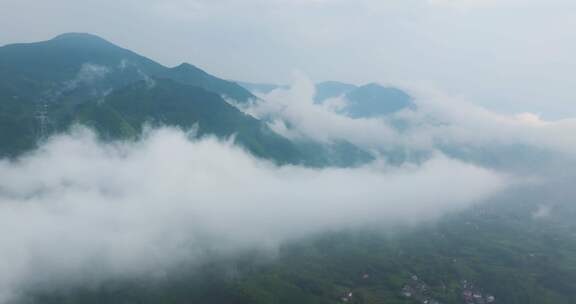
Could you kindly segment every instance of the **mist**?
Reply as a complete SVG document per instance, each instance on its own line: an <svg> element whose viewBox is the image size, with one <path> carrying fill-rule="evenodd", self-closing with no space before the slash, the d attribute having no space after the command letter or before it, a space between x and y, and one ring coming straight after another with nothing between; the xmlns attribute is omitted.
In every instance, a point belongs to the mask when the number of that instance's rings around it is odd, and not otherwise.
<svg viewBox="0 0 576 304"><path fill-rule="evenodd" d="M400 148L410 154L434 155L439 151L466 162L472 162L479 166L523 174L533 175L566 173L566 164L576 164L576 119L544 120L537 114L526 112L509 115L494 112L465 100L428 87L407 84L397 86L412 96L416 105L415 109L406 109L380 117L362 118L349 117L338 109L348 102L344 96L330 99L319 104L314 101L315 91L314 83L303 73L295 72L290 87L277 89L269 93L258 95L259 99L248 105L235 105L245 112L259 119L265 120L273 130L293 140L311 140L326 144L345 141L383 158Z"/></svg>
<svg viewBox="0 0 576 304"><path fill-rule="evenodd" d="M506 188L510 181L506 175L438 155L420 165L389 166L380 161L355 169L313 169L295 166L279 167L269 162L257 159L233 144L233 139L223 141L212 138L197 139L182 130L164 128L149 131L141 141L133 142L101 143L88 129L76 128L68 134L51 138L37 150L16 160L0 161L0 291L2 302L14 296L27 286L146 275L167 271L178 262L198 262L209 252L233 253L249 248L272 250L281 242L324 231L358 227L369 224L413 224L436 219L446 213L460 210L485 199Z"/></svg>

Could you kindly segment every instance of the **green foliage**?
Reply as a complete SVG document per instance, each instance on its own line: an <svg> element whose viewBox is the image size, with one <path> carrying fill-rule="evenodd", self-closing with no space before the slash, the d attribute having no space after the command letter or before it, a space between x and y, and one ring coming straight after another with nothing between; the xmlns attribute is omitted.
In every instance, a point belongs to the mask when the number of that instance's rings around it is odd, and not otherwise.
<svg viewBox="0 0 576 304"><path fill-rule="evenodd" d="M473 283L477 291L494 295L499 303L515 304L532 303L568 304L576 302L576 259L573 254L576 249L576 243L561 222L552 221L545 223L533 220L529 213L521 214L523 210L529 210L532 205L499 202L445 217L440 221L413 228L376 227L363 230L337 231L290 242L283 245L274 259L267 258L265 253L252 252L232 257L215 257L202 267L185 266L162 280L109 282L96 290L80 286L67 290L31 293L30 303L95 303L103 300L107 303L234 303L239 304L258 303L361 303L365 304L394 303L419 303L412 298L403 297L400 290L416 275L427 284L429 296L446 304L463 303L461 281L466 280ZM342 300L350 291L354 295L346 302Z"/></svg>
<svg viewBox="0 0 576 304"><path fill-rule="evenodd" d="M141 135L144 125L177 127L187 130L197 125L199 136L214 135L223 138L234 137L236 142L256 156L267 159L279 164L301 164L311 166L337 165L342 166L358 165L372 159L371 155L345 142L328 146L307 142L293 142L275 133L264 123L243 113L226 102L221 96L245 103L254 97L246 90L234 83L217 78L189 64L183 64L174 68L167 68L144 57L114 45L96 36L85 34L65 34L51 40L37 43L8 45L0 48L0 134L0 156L17 156L36 147L41 138L38 111L42 106L47 108L46 136L66 131L75 123L93 128L105 140L135 139Z"/></svg>

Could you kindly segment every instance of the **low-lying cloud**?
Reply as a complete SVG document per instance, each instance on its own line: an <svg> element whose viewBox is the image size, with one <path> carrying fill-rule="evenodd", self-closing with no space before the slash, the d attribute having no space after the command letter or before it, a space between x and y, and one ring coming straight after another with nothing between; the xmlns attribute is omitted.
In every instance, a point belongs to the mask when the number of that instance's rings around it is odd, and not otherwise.
<svg viewBox="0 0 576 304"><path fill-rule="evenodd" d="M407 137L401 137L384 119L376 118L352 118L337 112L334 105L338 100L333 100L322 104L314 103L315 85L303 74L295 72L293 84L288 88L280 88L269 93L260 95L260 100L248 106L240 107L244 111L258 118L269 120L272 128L277 132L291 139L306 139L326 143L341 141L346 141L366 149L387 149L393 145L397 145L407 140ZM347 102L340 99L340 103Z"/></svg>
<svg viewBox="0 0 576 304"><path fill-rule="evenodd" d="M547 167L552 171L564 167L566 163L576 163L576 119L566 119L555 121L546 121L532 113L522 113L515 115L506 115L493 112L471 103L448 96L437 91L419 88L410 88L406 89L415 99L416 109L406 109L386 116L367 118L353 118L337 111L338 106L347 102L344 97L337 98L318 104L314 102L315 86L305 75L295 74L293 85L289 88L281 88L266 94L259 95L260 99L249 106L239 106L242 110L258 118L268 120L272 129L289 138L297 140L303 139L326 143L346 141L362 149L384 155L402 149L416 155L420 153L433 154L440 151L469 162L474 162L480 165L502 169L527 172L538 174Z"/></svg>
<svg viewBox="0 0 576 304"><path fill-rule="evenodd" d="M484 146L489 145L503 145L520 144L540 148L570 156L576 154L576 118L570 118L553 121L546 121L540 118L537 114L525 112L514 115L506 115L493 112L460 99L456 99L433 90L414 90L413 93L416 97L420 109L419 114L412 117L412 122L424 121L431 118L443 124L434 125L427 124L428 130L422 127L419 131L423 134L452 141L456 144Z"/></svg>
<svg viewBox="0 0 576 304"><path fill-rule="evenodd" d="M233 252L246 248L272 248L280 242L329 229L339 229L373 223L404 224L432 220L447 212L458 210L489 197L507 185L508 179L501 174L439 155L422 164L391 167L378 162L356 169L315 169L293 166L280 167L255 158L232 143L211 138L192 139L184 132L172 129L153 130L140 141L128 143L101 143L88 130L76 129L71 134L54 137L36 151L15 161L4 160L0 162L0 303L30 284L58 283L83 278L104 279L117 276L139 275L167 270L177 262L197 260L208 251Z"/></svg>

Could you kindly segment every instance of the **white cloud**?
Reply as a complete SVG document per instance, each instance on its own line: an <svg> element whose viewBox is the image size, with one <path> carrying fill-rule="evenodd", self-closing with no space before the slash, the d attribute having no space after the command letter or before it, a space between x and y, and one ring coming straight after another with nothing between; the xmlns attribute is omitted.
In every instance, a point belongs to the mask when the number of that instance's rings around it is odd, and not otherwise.
<svg viewBox="0 0 576 304"><path fill-rule="evenodd" d="M439 156L419 166L414 165L392 168L379 163L356 169L330 169L318 170L299 167L278 167L254 158L230 144L210 139L191 141L180 131L164 129L151 132L141 143L101 144L89 133L77 130L71 135L54 138L39 150L15 162L4 160L0 162L0 293L5 299L28 283L36 285L66 283L78 280L87 272L95 280L117 276L148 275L167 270L175 262L201 258L208 249L227 252L249 247L268 247L284 240L328 229L337 229L373 222L393 224L432 220L446 212L466 207L491 195L508 184L506 178L491 171Z"/></svg>
<svg viewBox="0 0 576 304"><path fill-rule="evenodd" d="M435 90L425 89L408 86L404 89L415 98L417 110L405 110L386 117L366 118L349 118L335 109L347 100L337 98L329 103L315 104L313 98L315 94L313 83L302 73L295 73L294 82L289 89L279 89L260 96L261 100L247 107L239 105L243 110L258 118L271 120L270 126L277 132L289 138L296 139L306 138L325 143L347 141L368 151L386 153L401 147L413 152L427 151L433 153L441 147L447 147L471 150L478 154L488 155L509 163L515 162L518 155L509 154L510 148L520 145L536 154L543 150L560 163L567 161L576 162L576 119L567 119L552 121L543 120L539 115L526 112L514 115L499 114L458 98L453 97ZM408 124L407 130L400 131L392 126L393 120L402 120ZM526 168L543 164L550 159L539 158L540 164L528 163L521 165Z"/></svg>
<svg viewBox="0 0 576 304"><path fill-rule="evenodd" d="M520 145L550 152L560 156L565 160L575 161L576 149L576 119L564 119L552 121L545 121L538 115L526 112L514 115L499 114L488 110L461 99L456 98L431 90L422 90L414 89L410 91L415 97L420 110L414 116L409 118L412 123L421 126L414 130L414 137L428 137L438 141L448 142L457 147L468 146L486 149L505 146ZM437 123L430 124L430 120Z"/></svg>
<svg viewBox="0 0 576 304"><path fill-rule="evenodd" d="M342 99L320 104L314 103L315 89L314 85L306 75L296 71L294 75L294 81L289 89L278 89L260 96L260 101L245 107L240 106L244 111L258 118L272 120L271 126L275 130L286 137L294 139L309 139L325 143L329 143L346 141L368 150L388 150L401 145L409 145L413 147L424 147L431 150L430 142L420 142L408 135L401 136L391 127L385 118L361 118L355 119L336 112L335 108L339 104L346 103Z"/></svg>

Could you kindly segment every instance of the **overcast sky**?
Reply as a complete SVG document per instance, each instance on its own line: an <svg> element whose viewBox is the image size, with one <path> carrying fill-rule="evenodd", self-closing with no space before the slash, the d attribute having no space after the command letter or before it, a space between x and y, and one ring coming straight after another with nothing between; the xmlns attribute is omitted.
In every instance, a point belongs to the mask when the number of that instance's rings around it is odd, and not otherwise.
<svg viewBox="0 0 576 304"><path fill-rule="evenodd" d="M570 0L146 0L50 0L0 0L0 44L44 40L64 32L91 32L167 65L175 65L185 60L224 78L258 82L287 82L293 70L300 70L316 81L337 80L358 83L377 81L387 83L434 88L505 113L532 112L549 119L576 117L576 79L573 72L576 65L576 1Z"/></svg>

